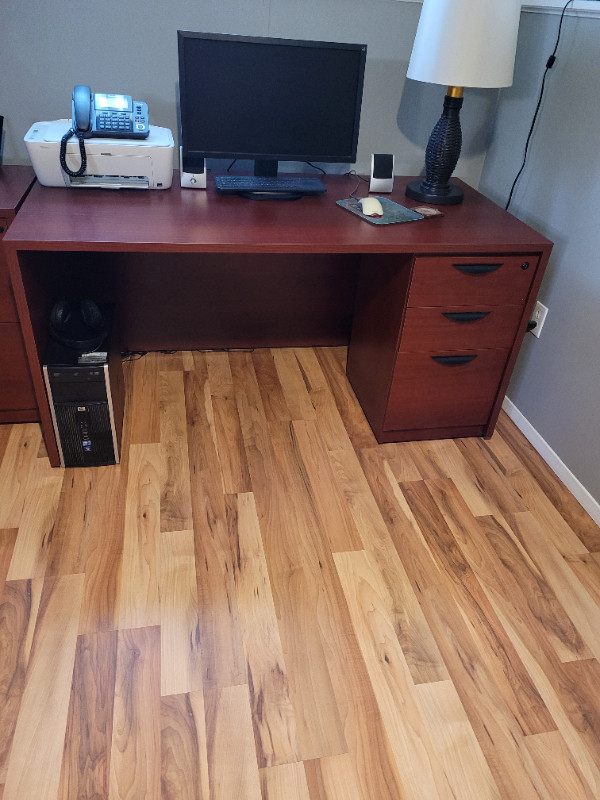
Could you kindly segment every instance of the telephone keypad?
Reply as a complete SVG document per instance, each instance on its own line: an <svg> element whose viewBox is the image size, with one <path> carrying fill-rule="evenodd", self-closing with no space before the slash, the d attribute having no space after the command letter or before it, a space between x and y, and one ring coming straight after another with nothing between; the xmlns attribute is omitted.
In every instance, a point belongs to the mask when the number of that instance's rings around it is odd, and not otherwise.
<svg viewBox="0 0 600 800"><path fill-rule="evenodd" d="M121 114L117 113L105 112L106 113L97 114L97 130L107 130L130 131L132 128L131 116L127 113Z"/></svg>
<svg viewBox="0 0 600 800"><path fill-rule="evenodd" d="M146 138L149 134L149 125L147 104L133 101L132 106L132 111L126 110L106 108L100 110L96 106L95 113L95 124L92 135L104 136L108 138L114 137L121 138Z"/></svg>

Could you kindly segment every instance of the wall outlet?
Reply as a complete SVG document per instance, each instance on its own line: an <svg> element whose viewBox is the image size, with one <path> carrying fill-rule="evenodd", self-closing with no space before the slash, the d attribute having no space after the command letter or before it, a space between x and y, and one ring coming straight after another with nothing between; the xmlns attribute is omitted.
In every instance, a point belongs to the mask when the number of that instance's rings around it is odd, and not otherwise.
<svg viewBox="0 0 600 800"><path fill-rule="evenodd" d="M535 322L535 327L530 328L530 332L539 339L548 311L548 308L538 301L537 301L534 308L530 321L530 325Z"/></svg>

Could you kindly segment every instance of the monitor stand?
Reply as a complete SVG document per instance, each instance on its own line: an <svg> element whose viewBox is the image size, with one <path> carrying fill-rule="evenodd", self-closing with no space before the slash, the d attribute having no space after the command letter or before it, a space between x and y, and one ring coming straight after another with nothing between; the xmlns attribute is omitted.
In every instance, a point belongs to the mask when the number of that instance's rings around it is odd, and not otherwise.
<svg viewBox="0 0 600 800"><path fill-rule="evenodd" d="M254 176L273 178L277 177L278 171L278 161L274 159L255 159L254 164Z"/></svg>

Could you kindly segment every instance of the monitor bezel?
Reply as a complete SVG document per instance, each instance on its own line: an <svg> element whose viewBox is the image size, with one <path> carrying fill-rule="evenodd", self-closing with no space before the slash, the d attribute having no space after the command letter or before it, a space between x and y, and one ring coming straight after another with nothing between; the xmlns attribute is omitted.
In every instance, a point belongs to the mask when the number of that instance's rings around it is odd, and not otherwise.
<svg viewBox="0 0 600 800"><path fill-rule="evenodd" d="M367 48L366 44L238 35L178 30L180 136L183 170L192 171L201 167L206 159L225 159L252 160L256 162L290 162L313 163L351 164L356 162L362 107ZM191 39L217 40L265 45L273 45L321 49L338 49L355 51L359 53L356 95L354 107L351 151L343 154L321 153L272 153L244 151L193 149L188 146L185 132L187 111L185 99L187 95L187 87L191 78L186 74L184 52L185 42Z"/></svg>

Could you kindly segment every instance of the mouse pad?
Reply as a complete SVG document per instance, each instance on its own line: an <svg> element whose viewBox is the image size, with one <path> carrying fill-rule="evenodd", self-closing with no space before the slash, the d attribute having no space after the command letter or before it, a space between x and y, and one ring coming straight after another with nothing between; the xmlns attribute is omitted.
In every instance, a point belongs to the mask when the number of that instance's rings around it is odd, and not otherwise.
<svg viewBox="0 0 600 800"><path fill-rule="evenodd" d="M383 211L383 217L371 217L364 215L358 202L354 197L336 201L336 204L356 215L367 222L377 225L383 225L415 221L423 219L423 215L405 207L386 198L378 196L376 198L381 203Z"/></svg>

